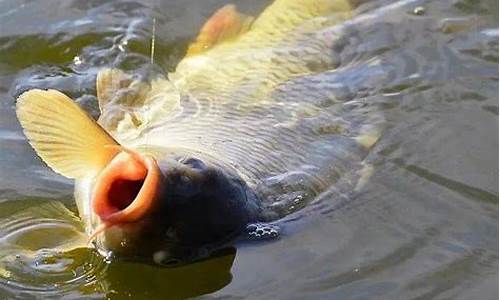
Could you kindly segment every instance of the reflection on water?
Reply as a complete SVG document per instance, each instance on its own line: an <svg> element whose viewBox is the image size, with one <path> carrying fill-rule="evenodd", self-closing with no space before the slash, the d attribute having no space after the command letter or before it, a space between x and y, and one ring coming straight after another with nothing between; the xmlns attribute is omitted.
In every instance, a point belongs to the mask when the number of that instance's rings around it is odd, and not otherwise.
<svg viewBox="0 0 500 300"><path fill-rule="evenodd" d="M104 66L116 66L139 73L149 62L149 43L153 16L157 21L156 68L171 71L184 52L186 45L210 13L227 2L221 0L199 1L66 1L45 0L41 1L1 1L0 6L0 235L0 298L95 299L180 299L201 295L208 298L297 299L311 298L366 299L495 299L498 287L498 2L490 0L402 1L370 1L357 9L358 16L330 31L341 34L332 54L338 59L338 68L321 79L329 80L336 98L353 104L367 102L380 108L386 120L385 128L379 141L367 157L371 176L356 190L345 189L340 182L304 208L281 221L282 235L277 241L261 243L243 243L220 253L214 258L181 267L165 268L144 264L120 261L109 262L87 247L78 219L73 214L71 181L59 177L43 165L26 142L15 117L15 96L31 87L60 89L68 93L92 113L97 114L94 80L97 71ZM240 1L235 1L245 12L256 13L271 1Z"/></svg>
<svg viewBox="0 0 500 300"><path fill-rule="evenodd" d="M101 284L100 276L106 267L106 263L98 254L86 247L87 237L83 234L83 230L78 218L60 202L33 199L24 201L3 203L1 212L2 222L0 229L1 236L0 263L0 274L3 279L0 285L10 297L18 297L25 298L36 293L44 297L60 297L61 294L75 289L85 293L89 286Z"/></svg>
<svg viewBox="0 0 500 300"><path fill-rule="evenodd" d="M2 223L0 229L1 238L0 261L0 276L2 280L0 284L5 296L27 298L34 294L48 298L58 299L65 295L77 294L82 296L100 298L106 296L112 299L121 299L130 297L134 299L148 299L152 297L161 297L161 299L182 299L213 292L227 285L232 279L230 271L237 251L233 248L223 249L214 254L211 259L173 268L166 268L147 264L118 261L108 262L94 250L87 247L87 238L83 233L79 219L59 202L34 199L26 201L19 201L12 205L7 204L2 206Z"/></svg>
<svg viewBox="0 0 500 300"><path fill-rule="evenodd" d="M108 285L108 296L112 299L121 299L129 297L132 299L151 299L151 297L155 297L159 299L183 299L214 292L222 288L230 282L232 278L230 271L232 265L235 257L235 249L228 249L211 259L184 266L173 268L168 268L152 267L144 264L124 263L111 263L106 272L106 276L105 280Z"/></svg>

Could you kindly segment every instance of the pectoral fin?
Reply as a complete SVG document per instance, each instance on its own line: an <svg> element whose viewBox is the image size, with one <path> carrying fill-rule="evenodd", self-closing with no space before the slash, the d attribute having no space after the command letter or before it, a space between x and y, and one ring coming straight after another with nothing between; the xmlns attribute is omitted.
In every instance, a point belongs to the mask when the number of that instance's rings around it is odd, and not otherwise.
<svg viewBox="0 0 500 300"><path fill-rule="evenodd" d="M249 29L254 19L253 17L239 13L234 5L226 5L214 13L206 22L200 31L196 40L196 41L189 46L186 56L192 56L203 52L213 47L214 45L234 39Z"/></svg>
<svg viewBox="0 0 500 300"><path fill-rule="evenodd" d="M125 73L121 70L117 69L104 69L99 72L97 76L96 82L97 98L99 103L99 107L102 113L104 105L109 102L116 94L120 90L126 88L130 85L132 81L130 77Z"/></svg>
<svg viewBox="0 0 500 300"><path fill-rule="evenodd" d="M30 144L45 163L56 172L69 178L81 178L94 175L102 169L116 154L119 150L118 143L94 120L72 100L61 92L54 90L43 90L35 89L24 93L18 98L16 113Z"/></svg>

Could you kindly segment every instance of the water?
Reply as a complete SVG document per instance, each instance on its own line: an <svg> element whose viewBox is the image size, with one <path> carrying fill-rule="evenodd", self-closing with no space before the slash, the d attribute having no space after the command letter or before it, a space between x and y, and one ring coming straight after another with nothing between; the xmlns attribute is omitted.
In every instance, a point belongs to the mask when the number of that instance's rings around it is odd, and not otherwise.
<svg viewBox="0 0 500 300"><path fill-rule="evenodd" d="M172 70L182 56L187 44L210 13L223 5L225 1L108 1L44 1L0 1L0 219L0 299L62 299L179 299L197 296L208 299L232 298L274 299L497 299L498 284L498 2L459 0L433 1L376 1L358 8L359 16L343 25L342 43L334 52L340 60L339 82L354 91L353 99L367 98L380 104L386 121L382 137L368 156L374 172L359 191L321 198L281 221L282 237L275 241L236 244L236 248L225 249L208 260L176 268L166 268L130 262L108 261L87 247L74 211L71 182L53 173L43 165L26 142L15 117L15 96L30 87L60 89L72 96L92 113L97 114L94 79L99 68L111 65L138 72L148 62L152 19L157 18L156 63L158 69ZM236 1L243 11L257 14L269 1ZM384 59L383 81L379 80L380 69L372 68L370 62Z"/></svg>

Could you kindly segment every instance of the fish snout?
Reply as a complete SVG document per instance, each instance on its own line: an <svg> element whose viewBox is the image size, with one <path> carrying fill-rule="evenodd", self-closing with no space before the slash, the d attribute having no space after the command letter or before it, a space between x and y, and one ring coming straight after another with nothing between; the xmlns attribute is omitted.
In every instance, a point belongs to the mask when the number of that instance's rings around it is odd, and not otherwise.
<svg viewBox="0 0 500 300"><path fill-rule="evenodd" d="M158 197L161 173L156 160L150 156L146 156L130 151L122 151L113 158L110 162L99 174L96 179L92 198L93 211L107 227L118 224L135 222L143 218L152 212Z"/></svg>

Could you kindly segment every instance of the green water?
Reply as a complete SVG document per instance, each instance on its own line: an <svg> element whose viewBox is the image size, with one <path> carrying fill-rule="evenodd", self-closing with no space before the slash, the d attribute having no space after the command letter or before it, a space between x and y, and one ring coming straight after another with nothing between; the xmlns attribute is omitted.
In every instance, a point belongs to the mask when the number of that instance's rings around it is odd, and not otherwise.
<svg viewBox="0 0 500 300"><path fill-rule="evenodd" d="M331 193L281 220L282 235L278 240L266 242L240 242L215 254L213 258L181 267L167 268L132 262L107 261L92 249L86 248L72 198L72 182L55 174L40 161L26 141L15 116L15 97L29 88L53 88L65 91L96 116L95 77L100 68L114 66L138 73L148 66L152 19L156 19L157 29L155 68L166 72L174 69L190 41L208 16L227 2L218 0L194 1L11 1L0 2L0 299L181 299L198 296L207 299L497 299L498 284L498 2L489 0L395 1L376 1L360 6L354 19L337 27L341 37L332 54L339 58L339 66L332 77L346 101L366 100L380 105L385 121L381 138L366 158L374 168L373 173L361 190L345 194ZM245 12L256 15L269 1L241 1L233 1Z"/></svg>

